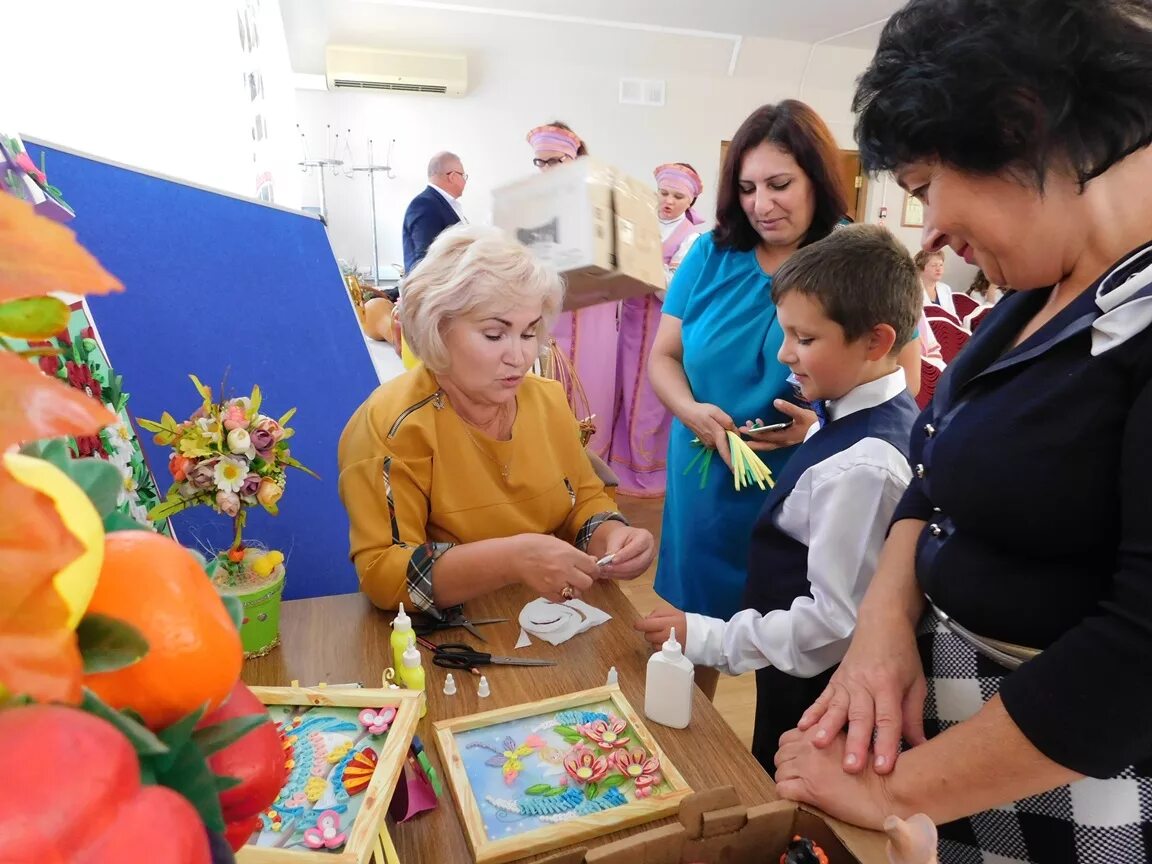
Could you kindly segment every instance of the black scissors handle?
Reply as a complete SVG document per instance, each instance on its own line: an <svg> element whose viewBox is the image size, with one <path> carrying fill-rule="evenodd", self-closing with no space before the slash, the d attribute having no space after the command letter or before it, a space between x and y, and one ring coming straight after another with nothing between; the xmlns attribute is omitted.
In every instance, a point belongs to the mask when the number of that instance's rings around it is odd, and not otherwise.
<svg viewBox="0 0 1152 864"><path fill-rule="evenodd" d="M491 662L492 654L476 651L466 644L456 643L439 644L433 658L434 664L445 668L468 669L474 666L487 664Z"/></svg>

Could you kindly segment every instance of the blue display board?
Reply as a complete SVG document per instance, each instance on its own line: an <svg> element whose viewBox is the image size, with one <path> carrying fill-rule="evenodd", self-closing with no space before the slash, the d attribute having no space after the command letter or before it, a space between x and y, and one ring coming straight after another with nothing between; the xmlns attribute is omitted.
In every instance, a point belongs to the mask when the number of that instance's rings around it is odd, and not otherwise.
<svg viewBox="0 0 1152 864"><path fill-rule="evenodd" d="M44 151L49 180L62 191L78 216L71 224L82 244L125 284L126 293L89 299L92 314L131 396L131 414L157 420L165 410L182 420L198 406L199 398L187 376L192 372L216 392L226 378L226 395L244 395L259 383L267 413L277 417L295 405L293 455L321 475L321 481L291 470L277 518L252 507L244 537L284 551L287 557L286 599L357 591L356 574L348 559L348 521L337 493L337 443L345 422L378 382L323 224L314 217L223 194L28 141L29 153L38 165ZM230 545L231 520L203 507L177 515L173 521L181 543L209 553ZM141 437L162 490L169 484L167 449L155 446L146 432Z"/></svg>

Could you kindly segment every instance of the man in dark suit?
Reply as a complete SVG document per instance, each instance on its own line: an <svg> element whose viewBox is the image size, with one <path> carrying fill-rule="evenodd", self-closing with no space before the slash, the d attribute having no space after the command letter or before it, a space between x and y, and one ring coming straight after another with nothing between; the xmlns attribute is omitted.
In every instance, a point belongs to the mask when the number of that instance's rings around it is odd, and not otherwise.
<svg viewBox="0 0 1152 864"><path fill-rule="evenodd" d="M465 219L458 199L463 194L468 177L458 156L449 152L441 152L431 158L428 168L428 187L412 200L406 211L403 222L403 251L405 271L409 274L423 258L432 242L444 229Z"/></svg>

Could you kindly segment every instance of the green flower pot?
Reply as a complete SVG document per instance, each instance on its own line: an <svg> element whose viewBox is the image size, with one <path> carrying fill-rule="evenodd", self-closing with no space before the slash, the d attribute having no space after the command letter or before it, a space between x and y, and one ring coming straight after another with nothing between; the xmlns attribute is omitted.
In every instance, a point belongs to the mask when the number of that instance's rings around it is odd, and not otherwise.
<svg viewBox="0 0 1152 864"><path fill-rule="evenodd" d="M270 575L261 577L249 568L250 562L264 554L264 550L251 548L246 550L245 561L238 565L228 561L225 553L221 553L212 563L211 573L218 593L236 598L242 603L243 613L240 634L245 658L261 657L280 645L279 628L281 601L284 586L285 570L283 564L277 565Z"/></svg>

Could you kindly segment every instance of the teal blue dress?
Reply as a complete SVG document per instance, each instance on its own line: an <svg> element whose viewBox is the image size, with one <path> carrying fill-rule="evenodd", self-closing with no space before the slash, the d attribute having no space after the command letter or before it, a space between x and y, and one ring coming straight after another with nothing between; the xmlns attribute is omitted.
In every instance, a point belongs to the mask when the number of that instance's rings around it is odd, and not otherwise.
<svg viewBox="0 0 1152 864"><path fill-rule="evenodd" d="M718 405L738 424L759 417L769 424L787 419L772 407L777 397L795 401L787 369L776 357L784 339L770 295L772 279L761 270L754 250L739 251L717 247L710 232L694 243L675 274L665 299L663 313L682 320L683 366L696 401ZM702 490L697 465L685 473L698 448L690 443L695 435L676 418L672 423L667 464L667 486L655 589L660 596L681 610L727 619L741 609L751 531L767 493L754 486L735 491L732 474L715 455ZM776 477L795 447L759 454Z"/></svg>

